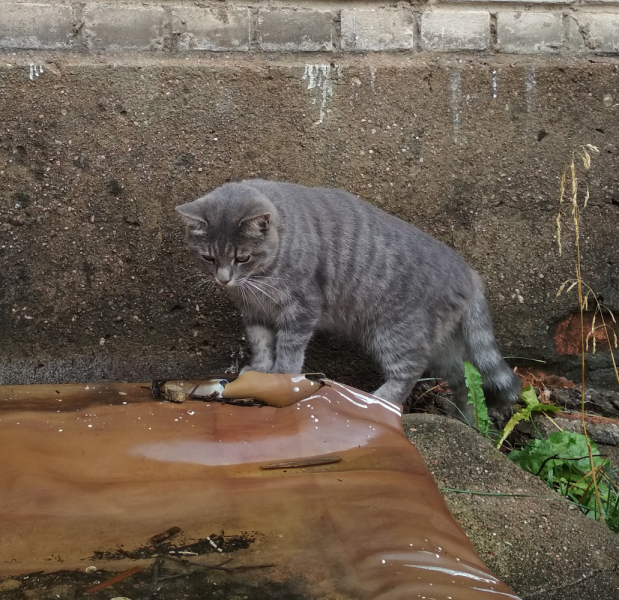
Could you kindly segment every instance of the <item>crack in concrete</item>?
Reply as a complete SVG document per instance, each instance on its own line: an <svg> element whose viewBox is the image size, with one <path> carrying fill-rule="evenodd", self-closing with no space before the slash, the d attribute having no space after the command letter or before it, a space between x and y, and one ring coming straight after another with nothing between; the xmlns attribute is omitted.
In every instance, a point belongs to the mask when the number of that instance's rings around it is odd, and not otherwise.
<svg viewBox="0 0 619 600"><path fill-rule="evenodd" d="M576 17L570 14L570 18L572 18L576 24L578 28L580 34L583 39L583 42L586 47L591 50L595 50L600 47L602 41L598 38L592 38L590 32L590 24L581 25Z"/></svg>

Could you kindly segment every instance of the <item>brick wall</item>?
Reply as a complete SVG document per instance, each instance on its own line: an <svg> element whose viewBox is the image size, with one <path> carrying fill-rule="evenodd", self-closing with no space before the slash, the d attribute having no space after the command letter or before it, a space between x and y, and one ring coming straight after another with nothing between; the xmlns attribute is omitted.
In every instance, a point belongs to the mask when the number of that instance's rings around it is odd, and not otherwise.
<svg viewBox="0 0 619 600"><path fill-rule="evenodd" d="M171 52L203 51L252 52L380 51L439 52L475 51L526 54L619 54L619 0L529 0L526 4L507 0L480 2L474 0L432 1L422 4L341 1L337 3L314 1L268 5L239 2L204 2L199 6L178 0L154 2L80 2L44 0L36 3L3 0L0 4L0 48L104 50L148 50Z"/></svg>

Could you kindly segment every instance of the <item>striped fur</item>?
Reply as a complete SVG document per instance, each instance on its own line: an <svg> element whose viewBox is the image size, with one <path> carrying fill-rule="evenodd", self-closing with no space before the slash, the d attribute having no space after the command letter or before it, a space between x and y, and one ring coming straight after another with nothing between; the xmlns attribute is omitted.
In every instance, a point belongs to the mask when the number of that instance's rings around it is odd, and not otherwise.
<svg viewBox="0 0 619 600"><path fill-rule="evenodd" d="M456 252L420 230L343 191L259 180L227 184L192 202L176 208L187 223L187 246L210 278L227 289L243 313L253 357L247 368L268 372L299 373L302 369L306 347L316 329L332 330L360 342L380 364L386 381L375 393L386 400L403 403L424 370L446 379L454 392L459 410L467 417L467 393L464 383L463 360L470 360L482 373L491 407L499 409L514 403L519 395L519 380L502 359L496 344L480 278Z"/></svg>

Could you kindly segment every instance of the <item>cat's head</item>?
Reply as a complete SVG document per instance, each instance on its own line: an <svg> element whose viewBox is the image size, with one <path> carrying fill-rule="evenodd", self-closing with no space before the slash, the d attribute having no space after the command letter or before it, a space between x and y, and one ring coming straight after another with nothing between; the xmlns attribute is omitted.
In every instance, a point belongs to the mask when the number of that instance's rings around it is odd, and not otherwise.
<svg viewBox="0 0 619 600"><path fill-rule="evenodd" d="M176 210L187 224L187 243L189 251L196 259L204 270L217 284L228 287L233 287L248 277L263 272L274 262L277 253L279 216L276 209L266 196L249 186L238 184L227 184L196 200L176 207Z"/></svg>

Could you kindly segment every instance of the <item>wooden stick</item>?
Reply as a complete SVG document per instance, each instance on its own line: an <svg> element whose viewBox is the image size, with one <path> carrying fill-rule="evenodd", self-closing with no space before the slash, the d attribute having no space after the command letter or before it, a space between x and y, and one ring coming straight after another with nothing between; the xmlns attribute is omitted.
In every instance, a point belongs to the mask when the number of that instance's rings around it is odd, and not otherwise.
<svg viewBox="0 0 619 600"><path fill-rule="evenodd" d="M92 594L98 591L109 587L143 570L141 566L136 566L120 573L105 581L86 590L86 593Z"/></svg>

